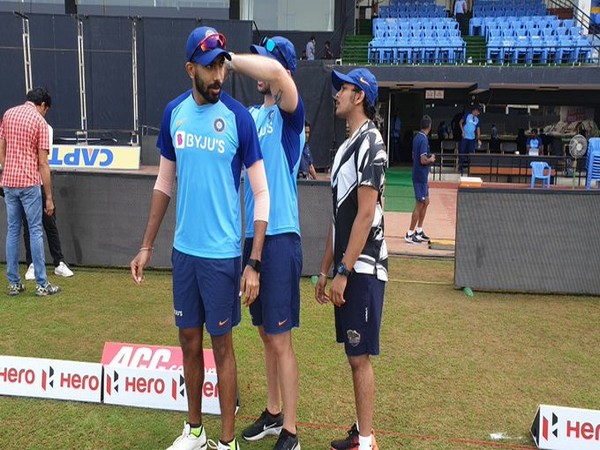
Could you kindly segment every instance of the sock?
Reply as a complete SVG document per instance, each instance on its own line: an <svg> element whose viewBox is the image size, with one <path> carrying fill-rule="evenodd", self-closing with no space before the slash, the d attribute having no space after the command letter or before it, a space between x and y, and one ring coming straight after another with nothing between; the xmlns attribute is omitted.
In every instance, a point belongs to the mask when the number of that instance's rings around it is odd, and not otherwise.
<svg viewBox="0 0 600 450"><path fill-rule="evenodd" d="M414 233L414 231L412 230L408 230L407 232L407 236L412 236Z"/></svg>
<svg viewBox="0 0 600 450"><path fill-rule="evenodd" d="M417 233L421 233L423 232L423 228L421 227L417 227L416 230Z"/></svg>
<svg viewBox="0 0 600 450"><path fill-rule="evenodd" d="M191 434L196 437L200 437L200 436L202 433L202 424L192 424L188 422L188 423L190 426L190 434Z"/></svg>
<svg viewBox="0 0 600 450"><path fill-rule="evenodd" d="M372 435L367 436L369 437L364 437L361 435L359 435L359 450L371 450L372 446Z"/></svg>
<svg viewBox="0 0 600 450"><path fill-rule="evenodd" d="M223 445L230 447L230 444L235 443L235 436L231 441L227 442L224 442L221 440L218 441ZM235 446L234 447L235 449Z"/></svg>
<svg viewBox="0 0 600 450"><path fill-rule="evenodd" d="M280 412L276 414L272 414L268 409L267 407L266 410L266 411L268 415L272 418L279 418L281 416L282 412L281 410Z"/></svg>
<svg viewBox="0 0 600 450"><path fill-rule="evenodd" d="M297 436L297 434L294 434L287 430L288 429L283 428L282 429L281 433L286 433L284 434L291 436L289 437L296 438Z"/></svg>

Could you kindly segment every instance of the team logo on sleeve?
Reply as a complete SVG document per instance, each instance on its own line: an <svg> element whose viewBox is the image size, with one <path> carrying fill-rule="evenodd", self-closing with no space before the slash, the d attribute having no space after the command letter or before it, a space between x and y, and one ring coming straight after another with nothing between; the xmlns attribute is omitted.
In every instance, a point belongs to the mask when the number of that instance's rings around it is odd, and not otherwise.
<svg viewBox="0 0 600 450"><path fill-rule="evenodd" d="M214 122L213 126L215 131L219 133L223 132L225 128L225 123L223 119L221 118L217 118Z"/></svg>
<svg viewBox="0 0 600 450"><path fill-rule="evenodd" d="M185 141L186 141L185 137L186 133L183 131L177 131L175 134L175 138L174 147L178 149L181 149L185 147Z"/></svg>

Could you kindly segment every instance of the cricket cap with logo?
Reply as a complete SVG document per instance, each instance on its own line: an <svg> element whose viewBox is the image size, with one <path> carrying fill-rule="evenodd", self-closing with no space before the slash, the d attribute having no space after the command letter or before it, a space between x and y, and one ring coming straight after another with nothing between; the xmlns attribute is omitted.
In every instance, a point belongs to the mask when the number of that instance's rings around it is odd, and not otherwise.
<svg viewBox="0 0 600 450"><path fill-rule="evenodd" d="M335 70L332 71L332 83L334 88L339 91L344 83L352 84L353 85L364 91L368 102L371 106L375 106L377 101L378 93L378 85L375 77L368 69L362 68L351 70L348 74L344 74Z"/></svg>
<svg viewBox="0 0 600 450"><path fill-rule="evenodd" d="M213 27L202 26L195 29L191 32L188 38L186 48L186 60L189 62L197 63L203 66L209 66L218 57L222 55L227 59L231 60L229 53L225 50L226 46L226 39L224 35L217 32Z"/></svg>
<svg viewBox="0 0 600 450"><path fill-rule="evenodd" d="M280 62L284 68L289 69L292 75L296 72L297 62L295 47L287 38L280 36L274 36L270 38L264 36L258 45L251 45L250 50L253 53L273 58Z"/></svg>

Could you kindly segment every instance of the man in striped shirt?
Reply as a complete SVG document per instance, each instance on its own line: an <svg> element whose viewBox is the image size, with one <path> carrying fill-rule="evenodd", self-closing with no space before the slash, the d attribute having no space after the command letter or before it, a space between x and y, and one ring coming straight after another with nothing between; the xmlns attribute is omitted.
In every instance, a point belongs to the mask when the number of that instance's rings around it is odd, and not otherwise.
<svg viewBox="0 0 600 450"><path fill-rule="evenodd" d="M2 182L4 189L8 223L6 243L7 276L9 283L9 295L15 296L26 290L19 276L19 241L23 209L30 229L30 239L33 261L35 267L36 295L41 296L53 295L59 292L60 288L49 283L47 279L42 231L42 210L49 215L54 214L54 207L48 157L50 143L48 127L45 117L51 106L51 97L46 89L38 87L28 92L25 103L7 110L0 126L0 163L3 167ZM42 205L41 183L45 192L46 200Z"/></svg>

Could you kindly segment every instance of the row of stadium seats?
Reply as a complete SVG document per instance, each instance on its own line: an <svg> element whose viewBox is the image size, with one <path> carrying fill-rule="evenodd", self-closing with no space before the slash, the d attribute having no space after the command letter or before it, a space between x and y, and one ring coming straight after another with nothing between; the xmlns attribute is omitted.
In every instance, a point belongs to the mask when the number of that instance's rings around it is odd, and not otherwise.
<svg viewBox="0 0 600 450"><path fill-rule="evenodd" d="M435 5L437 1L433 0L419 0L421 1L413 0L390 0L388 5L395 6L412 6L410 7L419 6L426 6Z"/></svg>
<svg viewBox="0 0 600 450"><path fill-rule="evenodd" d="M446 30L451 35L460 34L458 22L452 18L432 19L422 19L418 18L410 19L383 19L374 19L372 23L373 33L374 38L385 38L401 36L406 36L411 33L418 36L423 31L425 36L431 36L435 31L437 35L444 35Z"/></svg>
<svg viewBox="0 0 600 450"><path fill-rule="evenodd" d="M372 64L452 64L465 62L466 48L465 42L461 37L439 38L413 38L407 37L405 38L390 38L379 40L375 39L370 42L368 48L368 61Z"/></svg>
<svg viewBox="0 0 600 450"><path fill-rule="evenodd" d="M552 34L552 30L557 34L574 34L566 32L577 26L575 19L568 19L560 20L554 15L547 16L508 17L498 18L493 17L475 18L470 19L469 24L469 35L473 36L480 35L488 36L489 31L493 29L510 30L531 30L532 33L535 30L546 30L545 34ZM527 33L519 33L524 36Z"/></svg>
<svg viewBox="0 0 600 450"><path fill-rule="evenodd" d="M432 19L434 18L386 19L373 19L373 40L369 43L368 52L368 59L370 63L388 64L426 64L459 63L465 61L466 47L465 41L461 37L458 22L452 18Z"/></svg>
<svg viewBox="0 0 600 450"><path fill-rule="evenodd" d="M379 18L408 18L412 17L435 18L442 18L447 16L446 10L442 5L429 4L425 5L419 5L379 6L378 11Z"/></svg>
<svg viewBox="0 0 600 450"><path fill-rule="evenodd" d="M531 0L527 1L523 0L505 1L500 2L493 0L478 0L473 7L473 17L480 17L505 16L524 16L543 15L547 14L545 2L538 0Z"/></svg>
<svg viewBox="0 0 600 450"><path fill-rule="evenodd" d="M588 36L522 36L517 38L507 38L490 39L487 44L487 63L520 63L531 64L535 63L546 64L550 63L559 64L572 64L593 62L593 48Z"/></svg>

